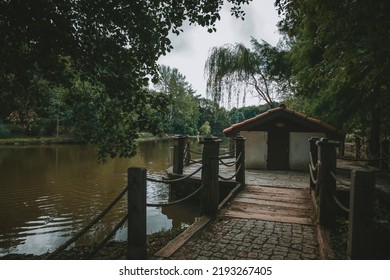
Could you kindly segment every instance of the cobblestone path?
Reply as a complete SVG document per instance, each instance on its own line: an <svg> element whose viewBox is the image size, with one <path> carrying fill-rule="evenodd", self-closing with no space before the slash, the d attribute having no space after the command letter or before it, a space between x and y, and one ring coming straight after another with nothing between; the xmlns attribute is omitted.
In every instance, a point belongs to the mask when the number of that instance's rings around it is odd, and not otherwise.
<svg viewBox="0 0 390 280"><path fill-rule="evenodd" d="M170 257L170 259L213 259L226 260L239 259L241 260L250 259L296 260L303 259L319 259L319 253L316 228L314 225L306 225L247 219L242 219L219 216L208 224L204 229L196 234L183 246Z"/></svg>

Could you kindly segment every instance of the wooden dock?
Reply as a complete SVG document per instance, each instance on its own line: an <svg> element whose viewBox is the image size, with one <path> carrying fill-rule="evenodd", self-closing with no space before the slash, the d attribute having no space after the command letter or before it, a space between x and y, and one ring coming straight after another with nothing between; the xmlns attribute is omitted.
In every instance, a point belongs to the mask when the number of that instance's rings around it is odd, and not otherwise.
<svg viewBox="0 0 390 280"><path fill-rule="evenodd" d="M312 224L313 207L312 206L309 189L297 189L281 187L274 187L254 185L247 185L234 199L223 215L229 217L251 219L302 224Z"/></svg>
<svg viewBox="0 0 390 280"><path fill-rule="evenodd" d="M314 225L314 213L309 186L309 174L304 172L281 171L259 170L246 170L246 186L231 199L229 203L222 208L219 214L220 218L227 218L259 220L266 221L287 223L291 224ZM203 216L180 235L154 255L159 258L169 258L197 233L201 231L207 225L211 218ZM220 172L224 177L234 173L234 167L221 167ZM199 167L195 164L184 169L183 175L190 174ZM192 180L200 180L200 177Z"/></svg>

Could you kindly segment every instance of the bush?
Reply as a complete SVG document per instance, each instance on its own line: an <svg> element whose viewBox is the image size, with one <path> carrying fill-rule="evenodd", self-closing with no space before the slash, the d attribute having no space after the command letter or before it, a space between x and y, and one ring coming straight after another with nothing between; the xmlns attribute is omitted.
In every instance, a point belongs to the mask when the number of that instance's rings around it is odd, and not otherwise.
<svg viewBox="0 0 390 280"><path fill-rule="evenodd" d="M0 138L8 138L10 136L10 132L8 128L2 123L0 121Z"/></svg>

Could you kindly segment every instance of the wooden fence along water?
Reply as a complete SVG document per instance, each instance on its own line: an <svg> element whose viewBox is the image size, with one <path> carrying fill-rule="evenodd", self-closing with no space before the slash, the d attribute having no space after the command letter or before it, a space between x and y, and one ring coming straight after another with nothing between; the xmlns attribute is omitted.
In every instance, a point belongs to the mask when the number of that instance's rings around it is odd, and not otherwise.
<svg viewBox="0 0 390 280"><path fill-rule="evenodd" d="M239 187L245 184L245 138L239 136L235 138L236 146L236 150L220 155L219 150L221 140L212 136L204 138L200 143L203 144L202 158L198 161L191 160L191 151L189 145L188 137L179 135L174 137L173 174L174 179L157 179L147 175L147 169L134 167L127 169L128 181L127 185L119 195L114 199L112 203L108 206L86 226L82 230L51 253L46 255L44 259L56 259L62 252L86 233L95 225L127 194L128 213L124 216L110 234L84 258L89 259L96 255L104 246L127 221L128 226L127 259L147 259L146 211L147 207L160 207L173 205L189 199L196 195L200 192L200 204L201 214L210 217L216 215L221 205L219 195L219 179L230 180L235 178ZM147 181L170 184L184 182L199 172L201 172L201 184L195 191L183 198L173 201L158 203L148 203L146 193L147 185ZM236 166L236 172L229 178L224 178L219 175L219 165L222 164ZM183 171L184 165L188 165L191 163L201 163L201 166L191 174L184 176ZM236 159L230 162L223 161L231 157L231 153L236 154Z"/></svg>
<svg viewBox="0 0 390 280"><path fill-rule="evenodd" d="M203 148L201 161L192 161L197 164L201 162L201 166L192 173L188 175L184 176L183 171L184 164L189 164L191 160L191 151L188 144L188 138L180 135L174 138L174 151L173 174L176 179L162 179L148 178L145 169L137 168L129 169L128 178L129 197L134 197L129 199L128 242L128 259L142 259L146 258L146 207L151 206L158 207L167 206L182 202L192 197L200 191L200 215L215 216L218 211L220 203L219 192L219 179L231 180L235 177L238 184L245 184L245 167L244 144L245 138L239 136L235 138L236 144L236 160L229 163L225 163L222 159L227 159L232 151L222 155L218 154L221 140L213 136L206 137L199 143L203 144ZM146 196L146 181L156 182L170 184L183 182L196 174L201 171L201 185L192 193L183 198L173 202L161 203L148 203ZM236 172L229 178L224 178L219 175L219 164L233 164L236 165Z"/></svg>
<svg viewBox="0 0 390 280"><path fill-rule="evenodd" d="M239 135L234 138L235 148L223 154L219 154L221 140L212 136L206 137L200 142L204 149L200 152L190 150L188 138L180 135L174 137L174 149L172 174L170 178L157 179L147 175L147 170L143 168L128 168L128 184L119 195L107 207L76 235L50 254L46 255L45 259L55 259L64 250L77 240L103 218L127 193L128 197L128 212L119 222L113 230L85 259L91 258L102 248L127 221L128 227L127 259L147 259L146 210L148 206L158 207L167 206L182 202L200 193L200 206L202 217L213 217L232 194L245 186L245 138ZM335 227L338 209L349 213L349 232L348 255L351 259L370 259L372 255L373 209L373 192L375 184L375 178L372 172L358 171L351 171L351 182L337 177L336 154L336 148L341 146L339 142L332 142L325 138L311 138L309 151L310 159L310 187L316 199L318 223L322 226L328 228ZM146 186L148 181L170 184L175 184L187 181L201 171L200 186L190 194L178 200L160 203L147 203ZM236 186L224 200L220 202L219 191L220 180L235 180ZM337 186L346 186L350 189L349 206L344 206L337 197ZM388 141L382 143L381 158L369 159L370 160L381 160L381 167L388 167ZM235 173L228 177L224 177L219 174L219 165L235 166ZM192 163L201 165L189 175L183 175L184 166ZM191 155L197 153L202 156L200 160L193 160Z"/></svg>
<svg viewBox="0 0 390 280"><path fill-rule="evenodd" d="M335 227L338 208L348 213L349 217L348 242L347 254L350 259L370 259L373 255L372 249L373 235L373 195L375 184L375 177L372 172L351 170L351 182L337 177L336 158L336 148L339 143L332 142L325 138L320 139L316 138L309 139L310 147L310 185L314 192L318 207L318 220L319 224L327 228L333 228ZM349 207L344 206L337 197L337 185L346 187L350 189ZM384 157L381 161L387 161Z"/></svg>

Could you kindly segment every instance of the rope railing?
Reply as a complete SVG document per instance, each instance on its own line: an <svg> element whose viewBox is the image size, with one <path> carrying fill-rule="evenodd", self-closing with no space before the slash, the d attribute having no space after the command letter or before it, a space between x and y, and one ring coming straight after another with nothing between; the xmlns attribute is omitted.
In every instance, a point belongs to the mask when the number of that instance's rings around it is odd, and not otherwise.
<svg viewBox="0 0 390 280"><path fill-rule="evenodd" d="M193 164L202 163L202 162L201 158L200 160L193 160L189 158L184 158L184 161L188 161Z"/></svg>
<svg viewBox="0 0 390 280"><path fill-rule="evenodd" d="M345 207L338 199L336 196L332 196L333 199L337 206L339 206L339 208L348 213L350 212L349 208Z"/></svg>
<svg viewBox="0 0 390 280"><path fill-rule="evenodd" d="M366 159L362 159L352 158L343 156L339 156L336 158L349 161L364 162L368 162L381 160L385 160L390 159L390 157L388 156L384 157L372 158Z"/></svg>
<svg viewBox="0 0 390 280"><path fill-rule="evenodd" d="M331 176L335 179L338 184L339 182L339 184L344 186L351 187L351 182L340 178L336 176L336 174L334 172L330 171Z"/></svg>
<svg viewBox="0 0 390 280"><path fill-rule="evenodd" d="M191 149L187 149L188 151L194 154L202 155L202 151L196 151Z"/></svg>
<svg viewBox="0 0 390 280"><path fill-rule="evenodd" d="M182 202L193 197L194 196L202 189L204 188L204 185L202 185L192 193L189 195L181 199L174 201L166 203L146 203L146 206L151 207L161 207L174 205Z"/></svg>
<svg viewBox="0 0 390 280"><path fill-rule="evenodd" d="M371 150L369 144L367 147L367 152L368 156L372 159L376 159L379 158L380 154L380 151L379 151L375 154L373 154Z"/></svg>
<svg viewBox="0 0 390 280"><path fill-rule="evenodd" d="M91 259L92 258L106 245L108 241L112 239L112 238L119 229L124 225L128 218L128 214L126 214L114 228L106 238L96 246L93 250L87 257L87 259Z"/></svg>
<svg viewBox="0 0 390 280"><path fill-rule="evenodd" d="M314 166L314 164L311 151L309 151L310 165L311 165L310 167L314 170L312 171L316 171L318 167L318 160L317 162Z"/></svg>
<svg viewBox="0 0 390 280"><path fill-rule="evenodd" d="M176 179L156 179L149 177L147 177L147 181L149 181L159 183L163 183L167 184L176 183L188 179L198 173L203 167L203 165L200 166L200 167L190 174Z"/></svg>
<svg viewBox="0 0 390 280"><path fill-rule="evenodd" d="M241 170L242 166L241 163L236 171L231 177L227 177L227 178L220 175L218 175L219 178L223 180L226 180L227 181L232 179L237 176L237 175Z"/></svg>
<svg viewBox="0 0 390 280"><path fill-rule="evenodd" d="M230 167L234 166L237 162L238 161L224 162L223 161L223 160L219 158L219 162L223 165L229 167Z"/></svg>
<svg viewBox="0 0 390 280"><path fill-rule="evenodd" d="M221 159L224 159L224 157L218 157L219 161L221 164L229 167L233 166L238 163L241 160L242 154L241 152L238 157L237 157L235 161L226 163L227 162L225 162ZM232 157L226 157L230 159Z"/></svg>
<svg viewBox="0 0 390 280"><path fill-rule="evenodd" d="M320 181L319 177L320 179L320 169L321 163L319 160L316 165L316 166L315 170L310 163L309 166L310 175L311 179L314 184L317 185L317 183ZM317 171L317 174L315 178L313 172L316 171Z"/></svg>
<svg viewBox="0 0 390 280"><path fill-rule="evenodd" d="M44 258L45 259L51 259L55 257L80 238L90 229L102 219L119 201L125 195L128 190L126 186L122 191L106 208L87 225L82 229L74 236L67 241L66 242Z"/></svg>
<svg viewBox="0 0 390 280"><path fill-rule="evenodd" d="M220 155L218 156L230 155L236 152L235 148L234 150L230 150L226 152L218 154Z"/></svg>

